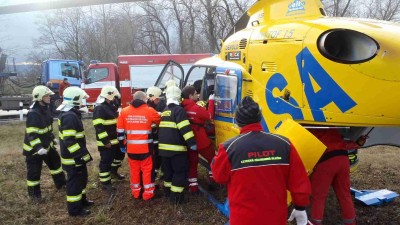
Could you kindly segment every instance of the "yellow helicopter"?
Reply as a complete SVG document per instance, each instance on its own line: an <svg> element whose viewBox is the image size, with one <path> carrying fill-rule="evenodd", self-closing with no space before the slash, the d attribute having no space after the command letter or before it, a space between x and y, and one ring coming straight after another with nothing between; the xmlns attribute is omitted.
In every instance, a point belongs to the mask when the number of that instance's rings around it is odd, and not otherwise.
<svg viewBox="0 0 400 225"><path fill-rule="evenodd" d="M350 18L334 18L326 16L322 3L318 0L258 0L239 21L236 27L236 32L229 36L222 44L220 55L197 61L186 76L178 74L179 66L172 61L167 65L157 82L157 86L163 87L172 73L175 80L183 86L202 80L201 99L206 100L211 91L215 93L216 108L215 121L216 145L238 134L238 130L234 125L234 112L236 106L244 96L251 96L260 104L263 114L262 124L266 131L273 132L287 119L292 119L306 128L321 127L339 129L345 139L355 140L363 134L370 137L365 146L380 144L400 146L398 127L400 123L399 105L400 87L400 45L397 40L400 35L400 24L377 20Z"/></svg>

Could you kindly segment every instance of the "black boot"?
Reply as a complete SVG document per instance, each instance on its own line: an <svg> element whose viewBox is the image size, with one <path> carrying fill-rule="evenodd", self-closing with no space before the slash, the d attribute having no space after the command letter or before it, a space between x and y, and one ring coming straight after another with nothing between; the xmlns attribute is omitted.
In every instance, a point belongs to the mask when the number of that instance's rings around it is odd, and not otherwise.
<svg viewBox="0 0 400 225"><path fill-rule="evenodd" d="M82 205L85 207L89 207L93 205L94 205L94 201L86 199L85 198L82 202Z"/></svg>
<svg viewBox="0 0 400 225"><path fill-rule="evenodd" d="M163 187L164 195L166 198L169 198L171 193L170 188L166 187Z"/></svg>
<svg viewBox="0 0 400 225"><path fill-rule="evenodd" d="M112 193L116 191L116 188L112 186L112 184L110 183L108 184L102 184L102 190L103 190L109 193Z"/></svg>
<svg viewBox="0 0 400 225"><path fill-rule="evenodd" d="M32 202L37 203L42 203L43 201L42 195L42 191L40 189L40 183L39 185L33 186L28 186L28 194L32 201Z"/></svg>
<svg viewBox="0 0 400 225"><path fill-rule="evenodd" d="M82 203L83 207L90 207L90 206L94 205L94 201L90 200L87 199L86 194L83 194L82 197Z"/></svg>
<svg viewBox="0 0 400 225"><path fill-rule="evenodd" d="M80 212L76 213L71 213L68 215L72 216L76 216L83 217L89 215L91 213L90 210L84 209L83 208Z"/></svg>
<svg viewBox="0 0 400 225"><path fill-rule="evenodd" d="M125 176L121 174L118 173L118 168L120 167L111 167L111 174L112 178L116 179L121 180L125 179Z"/></svg>
<svg viewBox="0 0 400 225"><path fill-rule="evenodd" d="M184 194L182 191L181 193L175 192L171 192L170 196L169 197L170 202L176 204L182 204L186 203L184 196Z"/></svg>

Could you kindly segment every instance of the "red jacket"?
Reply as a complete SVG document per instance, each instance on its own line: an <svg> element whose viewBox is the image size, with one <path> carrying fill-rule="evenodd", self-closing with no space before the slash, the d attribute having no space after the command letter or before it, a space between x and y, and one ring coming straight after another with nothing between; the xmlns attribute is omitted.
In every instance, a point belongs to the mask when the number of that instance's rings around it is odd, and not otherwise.
<svg viewBox="0 0 400 225"><path fill-rule="evenodd" d="M360 146L354 142L348 140L344 140L342 136L339 132L338 129L309 129L309 131L321 141L327 148L326 152L328 152L336 150L345 150L356 149L360 148Z"/></svg>
<svg viewBox="0 0 400 225"><path fill-rule="evenodd" d="M243 127L240 135L229 140L220 145L218 154L214 159L211 165L213 176L216 182L220 183L224 183L228 185L228 197L230 209L230 225L256 224L285 225L288 217L287 212L287 189L291 192L292 200L295 206L306 207L309 203L309 197L311 193L311 186L304 166L294 146L285 137L268 133L262 131L262 126L258 123L254 123Z"/></svg>
<svg viewBox="0 0 400 225"><path fill-rule="evenodd" d="M68 82L64 82L64 81L60 83L59 86L59 96L63 96L63 93L66 88L71 86L72 85Z"/></svg>
<svg viewBox="0 0 400 225"><path fill-rule="evenodd" d="M204 108L198 105L192 100L188 99L184 99L182 103L182 105L187 114L187 116L191 124L191 127L194 133L198 149L203 149L209 146L211 143L210 139L209 139L204 126L206 121L209 120L213 120L212 116L214 111L214 101L212 100L209 101L209 109L207 110Z"/></svg>

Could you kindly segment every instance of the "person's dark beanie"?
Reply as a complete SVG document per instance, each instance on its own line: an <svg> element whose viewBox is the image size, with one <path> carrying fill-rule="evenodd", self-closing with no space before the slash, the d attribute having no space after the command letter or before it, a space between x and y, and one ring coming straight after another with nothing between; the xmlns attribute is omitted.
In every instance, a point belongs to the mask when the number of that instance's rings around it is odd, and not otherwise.
<svg viewBox="0 0 400 225"><path fill-rule="evenodd" d="M251 97L247 96L246 97L242 99L241 103L237 106L235 113L235 119L237 123L240 127L253 123L257 123L261 121L261 117L262 115L261 110L259 106Z"/></svg>

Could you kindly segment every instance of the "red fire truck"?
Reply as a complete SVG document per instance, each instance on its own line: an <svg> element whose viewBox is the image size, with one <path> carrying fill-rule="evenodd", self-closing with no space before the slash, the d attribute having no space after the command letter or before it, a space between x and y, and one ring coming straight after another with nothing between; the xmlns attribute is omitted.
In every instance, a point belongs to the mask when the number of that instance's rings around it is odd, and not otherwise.
<svg viewBox="0 0 400 225"><path fill-rule="evenodd" d="M166 73L171 75L169 76L163 76L167 79L172 77L179 82L183 82L183 77L176 77L185 74L196 61L211 56L211 54L163 54L161 55L122 55L118 57L118 66L113 63L94 63L89 66L86 72L85 80L82 84L82 88L88 93L90 97L87 101L88 109L92 109L103 86L108 85L114 86L120 91L122 107L126 107L132 99L132 94L138 90L144 90L155 84L157 79L161 73ZM179 73L175 70L180 70Z"/></svg>

